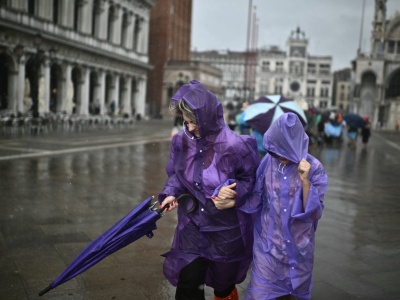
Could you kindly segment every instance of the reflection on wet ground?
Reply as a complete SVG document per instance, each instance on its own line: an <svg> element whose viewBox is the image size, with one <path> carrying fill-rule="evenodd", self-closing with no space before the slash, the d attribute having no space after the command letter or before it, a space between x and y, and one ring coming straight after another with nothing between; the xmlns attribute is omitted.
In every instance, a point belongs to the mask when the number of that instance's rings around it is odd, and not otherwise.
<svg viewBox="0 0 400 300"><path fill-rule="evenodd" d="M170 124L165 121L143 123L133 131L95 132L64 136L47 135L0 140L0 281L1 299L37 299L37 294L61 273L69 262L92 240L111 226L144 199L159 192L166 178L165 168L170 146L169 138ZM348 150L345 144L326 147L311 147L309 152L322 161L329 176L329 187L325 199L325 211L317 230L313 299L396 299L400 297L400 287L397 282L400 277L400 210L398 178L400 174L400 135L388 132L374 132L367 150L359 143L357 150ZM49 292L42 299L174 299L174 288L163 278L161 254L169 250L176 218L172 212L159 220L152 240L145 237L115 253L81 275ZM242 300L248 279L238 287ZM212 299L211 290L207 288L207 299Z"/></svg>

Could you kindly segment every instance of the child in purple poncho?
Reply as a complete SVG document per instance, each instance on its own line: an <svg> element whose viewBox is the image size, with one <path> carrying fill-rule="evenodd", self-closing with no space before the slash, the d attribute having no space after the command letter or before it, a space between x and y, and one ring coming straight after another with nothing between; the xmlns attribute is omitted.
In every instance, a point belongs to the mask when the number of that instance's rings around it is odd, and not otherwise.
<svg viewBox="0 0 400 300"><path fill-rule="evenodd" d="M297 115L292 113L286 113L276 120L264 135L263 140L263 147L267 150L267 154L263 159L257 171L257 179L252 198L242 209L250 213L257 213L254 231L254 254L252 272L245 299L250 300L289 299L311 299L315 231L323 210L323 200L327 187L328 179L323 167L319 161L308 153L308 138Z"/></svg>
<svg viewBox="0 0 400 300"><path fill-rule="evenodd" d="M239 210L250 199L255 181L255 175L259 162L256 141L251 136L240 136L230 130L224 121L222 105L218 99L199 82L193 80L188 84L183 85L172 98L172 108L178 114L182 115L185 127L173 137L167 169L168 178L159 198L162 207L169 204L168 211L178 207L178 221L171 250L165 254L164 275L176 287L176 299L204 299L204 284L214 288L215 299L238 299L235 284L242 282L245 278L252 256L253 225L251 216ZM177 203L176 198L183 194L191 194L197 201L198 205L195 210L188 212L184 201Z"/></svg>

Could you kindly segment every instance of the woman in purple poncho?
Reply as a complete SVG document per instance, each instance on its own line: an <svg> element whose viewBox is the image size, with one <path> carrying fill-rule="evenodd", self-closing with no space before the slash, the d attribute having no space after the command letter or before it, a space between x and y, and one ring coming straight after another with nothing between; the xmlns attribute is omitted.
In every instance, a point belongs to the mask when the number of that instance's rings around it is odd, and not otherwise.
<svg viewBox="0 0 400 300"><path fill-rule="evenodd" d="M184 129L173 137L167 169L168 178L159 197L162 207L169 204L168 211L178 207L178 220L171 251L165 254L164 273L167 279L176 287L176 299L204 299L204 284L214 288L215 299L238 299L235 284L242 282L245 278L252 256L252 224L250 216L239 210L251 196L255 181L255 174L259 161L256 142L251 136L238 136L224 123L222 106L219 100L200 83L194 80L187 84L183 85L172 98L172 107L177 114L181 114L184 120ZM199 201L196 210L187 213L184 201L177 203L176 198L182 194L190 194Z"/></svg>
<svg viewBox="0 0 400 300"><path fill-rule="evenodd" d="M317 223L322 214L324 193L326 192L328 179L323 167L319 161L308 153L308 138L298 117L292 113L286 113L276 120L264 135L263 140L263 147L267 150L267 154L263 159L257 171L257 179L252 198L242 209L250 213L257 212L257 216L255 221L252 276L248 287L245 299L250 300L285 299L311 299L312 274L314 255L314 242Z"/></svg>

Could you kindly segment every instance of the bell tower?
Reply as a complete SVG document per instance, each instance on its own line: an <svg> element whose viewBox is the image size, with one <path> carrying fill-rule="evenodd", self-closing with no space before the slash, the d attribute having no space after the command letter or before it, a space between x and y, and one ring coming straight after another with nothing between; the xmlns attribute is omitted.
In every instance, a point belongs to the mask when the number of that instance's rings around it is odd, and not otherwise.
<svg viewBox="0 0 400 300"><path fill-rule="evenodd" d="M373 27L371 37L371 54L373 58L380 58L383 56L384 46L384 38L386 19L386 4L387 0L375 0L375 7L374 18L372 23Z"/></svg>

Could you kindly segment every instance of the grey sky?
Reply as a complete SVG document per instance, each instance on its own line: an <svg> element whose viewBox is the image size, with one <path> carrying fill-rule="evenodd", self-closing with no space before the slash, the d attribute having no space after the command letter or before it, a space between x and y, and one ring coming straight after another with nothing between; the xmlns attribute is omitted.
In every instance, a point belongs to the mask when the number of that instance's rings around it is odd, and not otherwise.
<svg viewBox="0 0 400 300"><path fill-rule="evenodd" d="M253 0L253 5L257 6L257 15L259 19L259 28L258 43L259 47L275 45L282 49L286 48L286 42L291 32L299 26L309 40L309 54L314 55L333 56L333 70L350 67L350 61L355 58L359 45L361 20L363 0ZM192 48L200 51L205 50L230 50L241 51L246 50L247 20L249 0L193 0L192 44ZM365 6L364 27L362 41L362 52L369 51L375 0L366 0ZM397 9L400 13L400 0L387 0L387 17L393 16Z"/></svg>

